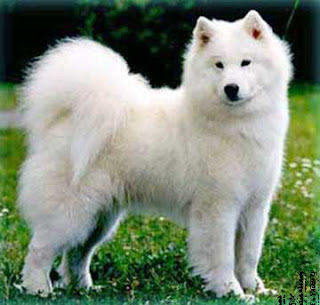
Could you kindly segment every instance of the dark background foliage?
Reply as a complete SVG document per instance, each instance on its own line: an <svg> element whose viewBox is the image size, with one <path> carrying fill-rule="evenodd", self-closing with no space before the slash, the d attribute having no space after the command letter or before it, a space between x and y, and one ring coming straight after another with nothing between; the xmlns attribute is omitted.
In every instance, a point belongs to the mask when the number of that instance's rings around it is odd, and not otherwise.
<svg viewBox="0 0 320 305"><path fill-rule="evenodd" d="M68 2L46 1L19 1L2 7L2 49L2 80L17 82L21 81L22 70L33 57L39 55L50 45L54 44L56 40L68 36L75 36L84 35L93 37L118 51L127 59L132 70L144 74L154 86L168 85L177 86L180 81L182 57L186 45L191 37L192 30L198 16L203 15L209 18L232 20L243 17L249 9L257 9L271 26L277 34L285 38L291 45L294 55L294 62L296 69L296 80L300 82L309 82L320 81L318 51L320 43L319 34L317 30L317 23L320 16L320 6L317 1L307 0L302 1L296 12L290 28L286 30L287 23L294 5L294 0L282 1L197 1L193 0L155 1L142 0L130 1L111 1L107 0L93 1L72 1Z"/></svg>

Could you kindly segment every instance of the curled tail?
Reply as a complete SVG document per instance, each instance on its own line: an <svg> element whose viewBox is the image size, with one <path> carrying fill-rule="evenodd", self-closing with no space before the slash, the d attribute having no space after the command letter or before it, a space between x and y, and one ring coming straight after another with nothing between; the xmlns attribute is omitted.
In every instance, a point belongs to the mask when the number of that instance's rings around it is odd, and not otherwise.
<svg viewBox="0 0 320 305"><path fill-rule="evenodd" d="M129 68L121 56L100 44L87 39L68 39L46 52L40 59L35 62L29 71L25 82L20 91L21 106L23 117L23 124L30 136L30 148L43 140L54 127L67 122L66 132L70 138L70 156L74 171L74 180L78 181L84 174L88 164L94 160L102 149L114 136L116 132L126 121L130 91L145 87L145 85L135 77L129 74Z"/></svg>

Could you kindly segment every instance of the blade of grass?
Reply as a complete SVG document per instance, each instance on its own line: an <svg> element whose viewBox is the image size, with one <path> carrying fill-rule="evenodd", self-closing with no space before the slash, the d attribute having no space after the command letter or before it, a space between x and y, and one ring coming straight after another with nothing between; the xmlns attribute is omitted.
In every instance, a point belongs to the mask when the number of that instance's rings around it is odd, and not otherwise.
<svg viewBox="0 0 320 305"><path fill-rule="evenodd" d="M295 14L300 4L300 0L294 0L294 4L293 9L292 9L288 20L286 24L285 32L283 36L283 39L285 39L288 33L289 29L291 25Z"/></svg>

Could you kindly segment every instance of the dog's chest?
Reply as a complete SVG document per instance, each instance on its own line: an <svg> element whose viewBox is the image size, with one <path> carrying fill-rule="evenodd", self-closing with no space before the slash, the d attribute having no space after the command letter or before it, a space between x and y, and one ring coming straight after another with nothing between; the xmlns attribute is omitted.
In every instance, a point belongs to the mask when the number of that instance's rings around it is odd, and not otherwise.
<svg viewBox="0 0 320 305"><path fill-rule="evenodd" d="M276 172L277 172L281 162L281 139L267 135L258 138L253 134L242 134L240 133L229 137L221 136L217 136L204 139L194 146L194 151L191 155L198 156L200 166L197 167L202 171L199 175L200 179L206 183L215 185L228 191L248 192L260 189L263 184L272 183Z"/></svg>
<svg viewBox="0 0 320 305"><path fill-rule="evenodd" d="M126 133L119 150L114 154L116 162L121 168L122 175L132 191L138 194L139 200L143 202L153 202L158 207L170 207L175 206L177 202L183 204L191 200L197 192L211 192L214 188L220 192L249 195L253 192L257 192L263 185L274 184L275 172L279 172L281 160L283 137L278 137L277 133L265 131L264 133L238 132L231 134L212 132L206 134L202 132L197 133L193 129L189 129L185 132L172 132L165 126L155 128L152 124L147 128L131 129L130 133ZM139 131L143 130L143 134Z"/></svg>

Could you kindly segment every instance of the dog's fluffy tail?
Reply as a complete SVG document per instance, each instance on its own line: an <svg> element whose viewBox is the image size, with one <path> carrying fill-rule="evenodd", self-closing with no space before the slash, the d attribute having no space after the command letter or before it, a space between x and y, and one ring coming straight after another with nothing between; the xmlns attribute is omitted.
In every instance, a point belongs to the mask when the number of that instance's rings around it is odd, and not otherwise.
<svg viewBox="0 0 320 305"><path fill-rule="evenodd" d="M25 82L20 91L20 97L23 116L23 124L30 136L30 143L31 147L42 140L54 127L60 124L66 124L65 131L70 137L70 154L74 169L74 179L78 180L84 173L88 165L98 154L102 147L112 140L117 131L126 121L130 93L140 91L147 87L139 78L129 74L128 66L122 57L111 50L91 40L83 38L79 39L69 39L64 41L48 51L38 60L31 67Z"/></svg>

